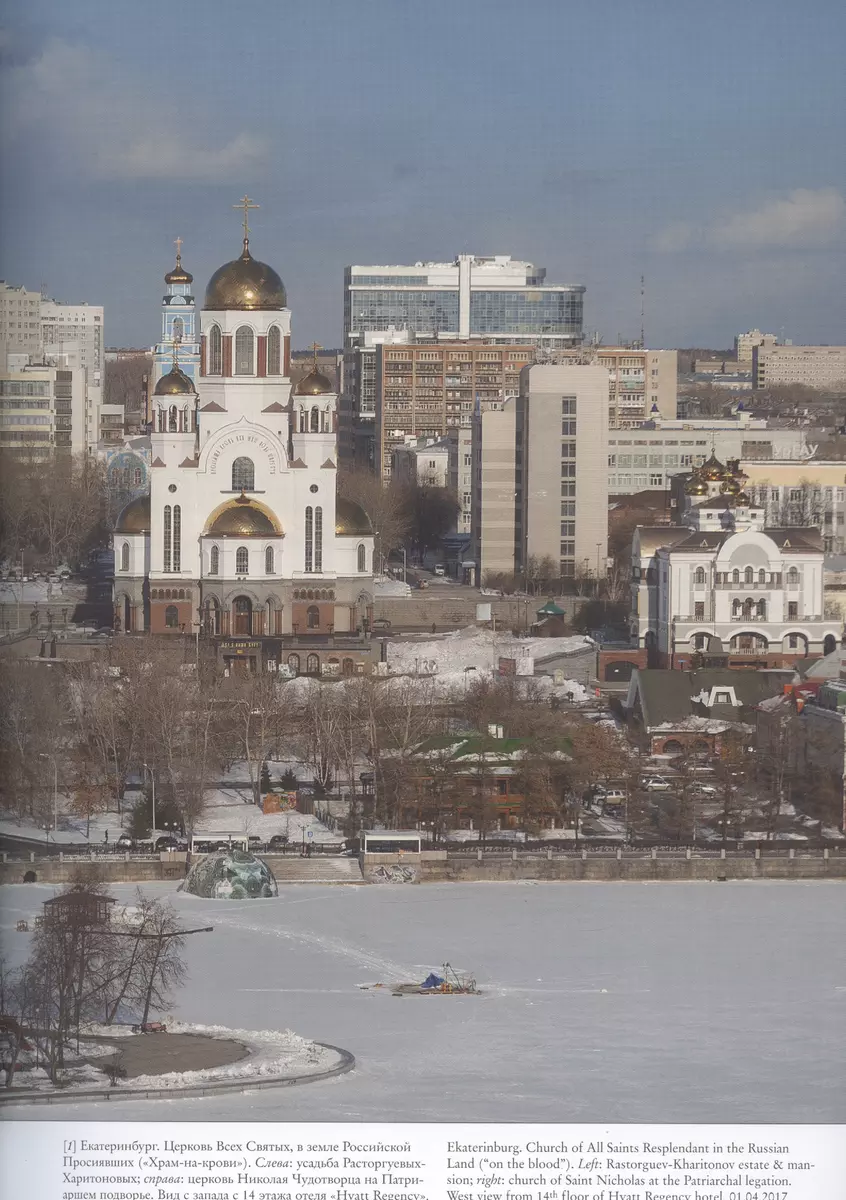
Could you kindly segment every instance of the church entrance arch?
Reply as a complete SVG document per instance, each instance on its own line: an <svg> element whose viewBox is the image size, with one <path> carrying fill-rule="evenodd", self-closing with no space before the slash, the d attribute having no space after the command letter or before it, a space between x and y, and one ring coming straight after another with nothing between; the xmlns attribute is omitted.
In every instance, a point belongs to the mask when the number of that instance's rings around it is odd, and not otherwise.
<svg viewBox="0 0 846 1200"><path fill-rule="evenodd" d="M233 602L233 632L235 636L249 636L252 632L252 602L249 597L241 595L235 598Z"/></svg>
<svg viewBox="0 0 846 1200"><path fill-rule="evenodd" d="M833 653L837 647L836 639L833 634L829 634L824 638L823 647L823 652L825 656Z"/></svg>

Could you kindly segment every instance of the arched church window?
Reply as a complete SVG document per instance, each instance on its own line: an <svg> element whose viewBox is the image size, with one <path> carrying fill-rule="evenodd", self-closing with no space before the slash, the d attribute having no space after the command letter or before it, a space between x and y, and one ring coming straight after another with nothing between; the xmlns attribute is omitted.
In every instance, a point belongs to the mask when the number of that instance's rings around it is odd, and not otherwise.
<svg viewBox="0 0 846 1200"><path fill-rule="evenodd" d="M168 432L178 432L178 411L176 405L170 407L168 417Z"/></svg>
<svg viewBox="0 0 846 1200"><path fill-rule="evenodd" d="M281 374L281 333L278 326L271 326L267 334L267 375L277 375Z"/></svg>
<svg viewBox="0 0 846 1200"><path fill-rule="evenodd" d="M265 552L265 575L271 575L274 573L274 547L268 546Z"/></svg>
<svg viewBox="0 0 846 1200"><path fill-rule="evenodd" d="M317 406L311 408L310 417L310 432L319 432L320 428L320 414Z"/></svg>
<svg viewBox="0 0 846 1200"><path fill-rule="evenodd" d="M248 574L248 569L249 559L247 547L243 546L236 549L236 574L240 575L244 575Z"/></svg>
<svg viewBox="0 0 846 1200"><path fill-rule="evenodd" d="M210 554L210 562L209 573L216 576L219 572L220 551L218 546L215 545L211 547Z"/></svg>
<svg viewBox="0 0 846 1200"><path fill-rule="evenodd" d="M307 613L307 627L310 629L317 629L320 625L320 613L319 609L316 605L308 606Z"/></svg>
<svg viewBox="0 0 846 1200"><path fill-rule="evenodd" d="M304 569L307 574L313 572L313 535L314 525L313 508L308 505L305 510L305 552Z"/></svg>
<svg viewBox="0 0 846 1200"><path fill-rule="evenodd" d="M163 569L166 573L171 571L172 555L172 510L170 505L165 505L163 513Z"/></svg>
<svg viewBox="0 0 846 1200"><path fill-rule="evenodd" d="M735 585L740 582L740 574L739 569L735 568L732 572L732 581Z"/></svg>
<svg viewBox="0 0 846 1200"><path fill-rule="evenodd" d="M300 670L300 657L297 653L288 654L287 663L288 666L294 674L298 674Z"/></svg>
<svg viewBox="0 0 846 1200"><path fill-rule="evenodd" d="M705 582L705 569L701 566L696 569L695 574L695 583L698 585L703 585Z"/></svg>
<svg viewBox="0 0 846 1200"><path fill-rule="evenodd" d="M762 620L766 620L766 602L763 598L757 602L757 617Z"/></svg>
<svg viewBox="0 0 846 1200"><path fill-rule="evenodd" d="M232 467L232 491L255 491L255 472L253 460L248 457L239 457L234 460Z"/></svg>
<svg viewBox="0 0 846 1200"><path fill-rule="evenodd" d="M247 326L240 326L236 332L235 337L235 375L254 375L254 337L252 329Z"/></svg>
<svg viewBox="0 0 846 1200"><path fill-rule="evenodd" d="M360 573L366 571L366 550L364 544L360 544L357 549L357 569Z"/></svg>
<svg viewBox="0 0 846 1200"><path fill-rule="evenodd" d="M120 569L123 571L129 571L129 564L130 548L128 543L124 542L121 549L121 564Z"/></svg>
<svg viewBox="0 0 846 1200"><path fill-rule="evenodd" d="M209 333L208 368L208 373L214 375L218 375L222 373L222 337L220 328L216 325L213 325Z"/></svg>
<svg viewBox="0 0 846 1200"><path fill-rule="evenodd" d="M323 520L322 507L319 506L315 508L314 519L314 566L315 572L322 573L322 550Z"/></svg>
<svg viewBox="0 0 846 1200"><path fill-rule="evenodd" d="M762 585L766 583L766 572L764 569L760 569L758 573L758 582Z"/></svg>
<svg viewBox="0 0 846 1200"><path fill-rule="evenodd" d="M181 570L181 505L175 505L173 511L173 569L177 572Z"/></svg>
<svg viewBox="0 0 846 1200"><path fill-rule="evenodd" d="M180 342L183 340L184 332L184 323L181 317L175 317L172 323L172 340L175 342Z"/></svg>
<svg viewBox="0 0 846 1200"><path fill-rule="evenodd" d="M320 675L320 663L318 655L312 653L307 656L306 670L309 675Z"/></svg>
<svg viewBox="0 0 846 1200"><path fill-rule="evenodd" d="M141 485L143 480L143 473L141 468L135 468L133 474L133 484L136 488Z"/></svg>
<svg viewBox="0 0 846 1200"><path fill-rule="evenodd" d="M172 605L168 605L165 610L165 624L166 628L173 629L178 628L179 620L178 610L176 606Z"/></svg>
<svg viewBox="0 0 846 1200"><path fill-rule="evenodd" d="M752 567L747 567L745 570L744 579L745 583L749 584L753 583L754 579L754 573Z"/></svg>
<svg viewBox="0 0 846 1200"><path fill-rule="evenodd" d="M799 575L797 567L791 567L787 573L787 580L789 584L797 584L799 580Z"/></svg>

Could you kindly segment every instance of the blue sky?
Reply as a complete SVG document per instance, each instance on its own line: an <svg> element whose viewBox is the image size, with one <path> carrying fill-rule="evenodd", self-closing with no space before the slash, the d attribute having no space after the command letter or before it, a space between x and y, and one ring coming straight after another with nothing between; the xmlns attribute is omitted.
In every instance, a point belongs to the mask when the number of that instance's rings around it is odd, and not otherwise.
<svg viewBox="0 0 846 1200"><path fill-rule="evenodd" d="M293 312L295 345L340 345L343 265L453 258L458 252L509 253L547 267L549 280L587 286L585 327L609 341L640 331L639 278L646 276L646 335L650 345L730 345L734 332L756 326L802 341L844 343L844 234L846 230L846 7L834 0L810 0L800 9L784 0L593 0L528 0L520 6L493 0L255 0L251 3L78 0L9 0L0 52L3 62L0 275L67 300L104 303L109 344L151 344L157 336L159 301L177 234L200 295L210 272L239 251L238 215L230 207L245 191L262 205L252 220L252 250L282 273Z"/></svg>

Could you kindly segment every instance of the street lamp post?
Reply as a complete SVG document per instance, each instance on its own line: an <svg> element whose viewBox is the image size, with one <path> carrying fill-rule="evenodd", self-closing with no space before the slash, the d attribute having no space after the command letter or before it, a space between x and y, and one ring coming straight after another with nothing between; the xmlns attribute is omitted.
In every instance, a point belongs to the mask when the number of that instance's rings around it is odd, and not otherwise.
<svg viewBox="0 0 846 1200"><path fill-rule="evenodd" d="M53 829L57 830L58 794L58 779L57 764L55 756L47 753L39 753L39 757L49 759L52 761L54 777L53 796Z"/></svg>
<svg viewBox="0 0 846 1200"><path fill-rule="evenodd" d="M151 835L154 839L156 828L156 802L155 779L153 770L145 762L143 765L144 769L149 775L151 783L152 797L152 828Z"/></svg>

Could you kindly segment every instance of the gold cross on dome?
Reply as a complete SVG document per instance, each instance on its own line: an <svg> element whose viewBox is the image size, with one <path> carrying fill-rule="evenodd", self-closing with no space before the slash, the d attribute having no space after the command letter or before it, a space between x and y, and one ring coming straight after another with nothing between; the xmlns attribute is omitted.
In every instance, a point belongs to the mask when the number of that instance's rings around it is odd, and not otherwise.
<svg viewBox="0 0 846 1200"><path fill-rule="evenodd" d="M250 230L248 223L248 216L249 210L257 209L261 206L252 202L249 197L246 195L236 204L231 207L243 209L243 219L244 241L246 247Z"/></svg>
<svg viewBox="0 0 846 1200"><path fill-rule="evenodd" d="M180 238L182 237L178 237L173 241L176 246L176 256L178 262L181 258L181 246L183 243L183 239Z"/></svg>
<svg viewBox="0 0 846 1200"><path fill-rule="evenodd" d="M318 363L318 351L323 348L322 345L316 342L312 342L311 347L313 354L313 365L316 370Z"/></svg>

